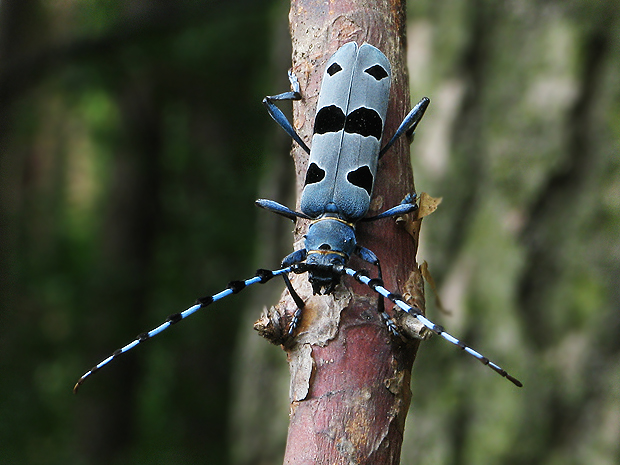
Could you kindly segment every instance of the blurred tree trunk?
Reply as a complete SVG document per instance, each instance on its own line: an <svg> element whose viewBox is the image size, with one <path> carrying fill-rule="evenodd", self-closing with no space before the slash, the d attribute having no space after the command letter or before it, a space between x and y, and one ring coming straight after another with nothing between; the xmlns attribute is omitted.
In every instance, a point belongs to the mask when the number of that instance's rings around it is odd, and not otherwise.
<svg viewBox="0 0 620 465"><path fill-rule="evenodd" d="M222 276L239 277L249 272L253 243L248 237L253 229L256 177L260 164L264 118L258 92L271 0L231 2L158 1L54 2L3 0L0 4L0 248L1 281L0 346L0 406L4 421L0 427L0 463L106 463L153 462L223 463L227 451L225 415L229 398L230 340L237 324L236 309L243 305L243 295L229 301L222 311L205 315L119 360L92 380L78 397L68 395L72 382L90 365L199 296L223 285Z"/></svg>
<svg viewBox="0 0 620 465"><path fill-rule="evenodd" d="M435 464L504 463L617 463L619 458L620 405L617 391L620 319L618 315L619 246L618 199L619 178L618 141L620 32L617 1L594 4L533 1L517 4L475 1L460 2L458 9L445 2L420 2L410 16L409 33L413 91L426 93L434 101L418 139L420 150L414 158L418 185L445 199L437 213L426 222L422 241L423 253L440 285L441 296L453 317L433 317L522 378L526 388L517 392L445 347L426 348L417 364L419 380L413 401L416 424L429 426L407 431L403 457L408 462Z"/></svg>
<svg viewBox="0 0 620 465"><path fill-rule="evenodd" d="M145 73L126 77L117 92L117 103L123 117L123 127L131 136L128 144L116 153L111 170L110 198L104 216L102 249L106 260L102 266L103 280L109 287L105 298L93 303L91 310L96 321L105 316L106 324L114 328L136 328L142 326L148 305L148 293L155 255L155 242L160 233L161 203L161 177L162 127L161 116L153 90L153 83ZM140 395L137 380L145 374L139 367L135 357L127 357L115 371L97 380L107 385L105 398L89 399L87 412L90 418L80 430L85 455L97 459L96 463L107 464L120 457L129 457L139 429L136 423L138 409L136 400ZM110 305L131 310L123 312L109 312ZM86 343L99 339L90 337Z"/></svg>

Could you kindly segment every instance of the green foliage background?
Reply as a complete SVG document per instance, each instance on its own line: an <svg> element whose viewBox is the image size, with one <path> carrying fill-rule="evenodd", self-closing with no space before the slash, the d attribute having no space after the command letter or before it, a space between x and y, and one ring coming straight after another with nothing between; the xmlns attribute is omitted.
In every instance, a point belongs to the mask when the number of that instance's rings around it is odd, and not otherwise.
<svg viewBox="0 0 620 465"><path fill-rule="evenodd" d="M170 314L191 306L194 298L220 290L229 280L250 276L257 267L273 267L290 248L290 224L257 213L252 201L260 195L289 203L293 169L286 154L291 144L263 111L261 97L285 90L290 47L286 29L287 4L273 1L0 0L0 464L281 464L287 425L287 366L283 354L253 333L251 323L282 287L254 289L222 302L118 360L86 383L76 398L70 389L87 368ZM436 338L422 345L414 368L412 406L403 447L403 464L617 464L620 460L620 157L620 31L618 2L431 0L409 2L409 61L413 99L428 95L432 102L411 148L417 188L444 199L438 211L423 221L420 258L428 261L450 316L439 311L428 293L430 316L521 378L526 386L520 391Z"/></svg>
<svg viewBox="0 0 620 465"><path fill-rule="evenodd" d="M0 139L2 151L2 298L0 353L0 464L103 463L227 463L230 369L241 309L247 297L242 294L180 331L166 333L148 350L140 350L87 384L76 398L70 389L82 372L140 332L153 327L170 314L190 306L196 297L217 291L229 281L254 273L255 197L265 164L265 143L273 127L261 104L262 95L279 90L270 84L274 21L285 21L285 9L273 10L274 2L155 2L147 1L47 2L33 0L2 3L2 94Z"/></svg>

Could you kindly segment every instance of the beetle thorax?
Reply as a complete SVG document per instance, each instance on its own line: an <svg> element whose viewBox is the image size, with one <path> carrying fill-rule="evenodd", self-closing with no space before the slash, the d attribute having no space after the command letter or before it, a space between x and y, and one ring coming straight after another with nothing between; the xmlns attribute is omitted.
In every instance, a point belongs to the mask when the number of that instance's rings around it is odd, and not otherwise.
<svg viewBox="0 0 620 465"><path fill-rule="evenodd" d="M332 271L331 266L336 265L345 265L357 247L354 226L335 216L325 216L310 224L308 231L305 237L305 247L308 252L306 263L311 266L309 270L309 279L312 284L314 293L319 294L323 288L325 293L331 293L339 281L339 276Z"/></svg>

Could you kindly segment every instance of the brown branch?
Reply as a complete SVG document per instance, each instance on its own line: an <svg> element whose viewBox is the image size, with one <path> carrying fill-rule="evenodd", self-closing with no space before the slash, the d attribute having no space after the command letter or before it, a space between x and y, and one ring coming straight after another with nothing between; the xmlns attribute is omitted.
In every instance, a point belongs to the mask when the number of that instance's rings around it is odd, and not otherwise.
<svg viewBox="0 0 620 465"><path fill-rule="evenodd" d="M291 403L289 431L284 464L397 464L399 460L405 420L410 402L410 379L412 365L418 345L415 341L407 344L393 341L377 313L377 297L368 289L347 278L332 296L313 296L305 274L293 276L293 284L306 303L301 325L294 341L287 346L291 375ZM375 45L385 53L392 65L392 87L384 140L392 135L408 110L410 102L405 57L405 5L401 0L374 2L359 0L320 2L310 0L293 0L290 15L293 50L293 70L300 81L303 100L294 104L294 126L307 144L311 143L312 127L324 64L342 44L353 41ZM381 260L386 288L405 294L423 310L424 304L422 280L415 260L419 224L413 228L413 237L390 219L358 225L358 242L374 251ZM408 143L403 137L379 163L377 180L369 214L375 214L399 203L406 194L414 190ZM280 303L263 322L263 329L281 334L282 321L289 321L296 307L286 291ZM296 167L298 200L309 157L297 147L292 151ZM296 242L302 240L308 222L298 221L295 233ZM356 268L369 266L354 257L350 263Z"/></svg>

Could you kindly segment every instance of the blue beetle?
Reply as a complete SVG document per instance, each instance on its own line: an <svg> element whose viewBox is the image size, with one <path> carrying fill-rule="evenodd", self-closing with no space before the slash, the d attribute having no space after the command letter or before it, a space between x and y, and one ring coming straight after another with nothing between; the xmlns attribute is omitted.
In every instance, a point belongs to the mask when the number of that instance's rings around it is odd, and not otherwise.
<svg viewBox="0 0 620 465"><path fill-rule="evenodd" d="M388 106L391 81L391 69L389 61L379 49L367 43L360 46L351 41L338 49L326 64L317 105L311 150L304 143L274 102L281 100L300 100L301 96L297 79L290 71L289 76L293 91L266 97L263 102L272 118L310 155L300 202L301 212L296 212L274 201L263 199L256 200L256 205L291 219L302 218L311 220L305 239L305 247L290 254L282 262L282 266L305 262L314 293L331 293L341 277L333 271L333 265L345 265L353 254L380 268L379 261L373 252L357 244L354 225L360 221L372 221L416 211L415 195L408 195L402 203L374 217L365 217L369 209L379 159L403 133L413 133L430 101L424 97L406 117L388 143L381 149L381 144Z"/></svg>

